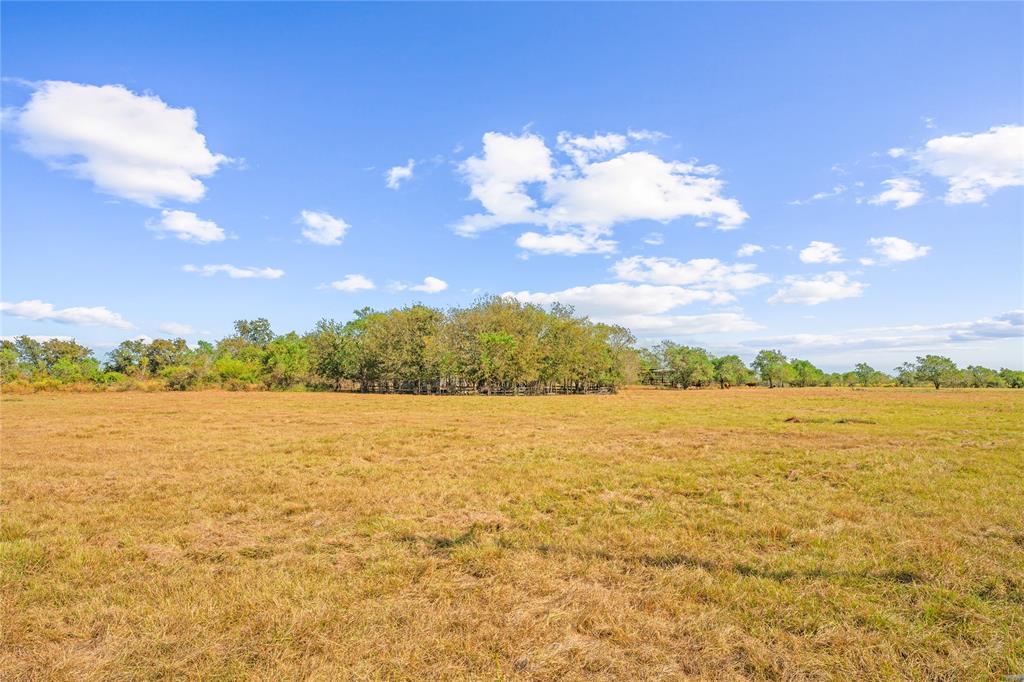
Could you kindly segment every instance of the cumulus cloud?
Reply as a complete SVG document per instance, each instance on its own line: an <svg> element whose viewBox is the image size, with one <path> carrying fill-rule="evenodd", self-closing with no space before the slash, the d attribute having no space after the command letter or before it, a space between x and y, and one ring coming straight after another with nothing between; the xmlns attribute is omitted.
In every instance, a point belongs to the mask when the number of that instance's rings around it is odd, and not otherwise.
<svg viewBox="0 0 1024 682"><path fill-rule="evenodd" d="M757 253L765 251L763 247L755 244L745 243L737 250L736 255L739 257L749 257Z"/></svg>
<svg viewBox="0 0 1024 682"><path fill-rule="evenodd" d="M516 239L516 245L523 249L544 255L558 254L567 255L575 255L593 253L610 253L616 251L616 242L602 238L592 232L542 234L530 231L522 234Z"/></svg>
<svg viewBox="0 0 1024 682"><path fill-rule="evenodd" d="M733 229L748 218L737 200L723 196L724 185L715 166L664 160L647 151L628 151L631 140L646 139L645 134L605 134L589 137L560 133L553 152L539 135L528 133L516 136L490 132L483 136L483 154L469 158L459 167L470 188L470 196L480 202L486 212L465 216L456 226L457 233L467 236L505 225L520 224L545 227L551 235L572 235L576 240L540 240L537 232L527 233L526 244L539 246L538 253L605 253L616 244L610 238L616 225L637 220L652 220L664 223L686 216L716 221L719 229ZM567 161L556 160L555 150Z"/></svg>
<svg viewBox="0 0 1024 682"><path fill-rule="evenodd" d="M402 166L396 166L392 167L387 171L386 178L386 184L389 189L398 190L402 182L412 178L415 165L415 159L409 159L406 165Z"/></svg>
<svg viewBox="0 0 1024 682"><path fill-rule="evenodd" d="M900 158L905 156L907 152L906 149L899 147L894 147L887 150L887 155L892 158Z"/></svg>
<svg viewBox="0 0 1024 682"><path fill-rule="evenodd" d="M181 210L162 210L160 221L151 221L146 225L151 230L172 235L181 240L204 244L222 241L226 238L225 232L215 222L201 219L195 213Z"/></svg>
<svg viewBox="0 0 1024 682"><path fill-rule="evenodd" d="M800 251L799 256L800 260L805 263L815 264L820 263L839 263L843 261L840 249L832 243L820 241L812 241L809 245Z"/></svg>
<svg viewBox="0 0 1024 682"><path fill-rule="evenodd" d="M593 160L603 158L624 151L628 145L629 139L624 135L614 133L601 135L596 134L592 137L573 135L567 132L560 132L557 137L557 148L569 155L578 166L583 166Z"/></svg>
<svg viewBox="0 0 1024 682"><path fill-rule="evenodd" d="M525 190L528 184L548 182L554 174L551 152L539 136L527 134L517 137L489 131L483 137L483 154L478 157L470 157L461 164L460 169L470 186L470 196L480 202L487 213L465 216L455 228L458 233L466 236L507 224L543 224L543 215L536 211L536 203Z"/></svg>
<svg viewBox="0 0 1024 682"><path fill-rule="evenodd" d="M729 297L722 297L716 292L673 286L655 286L647 284L606 283L586 286L579 286L553 292L533 292L529 291L507 292L502 295L513 297L521 301L547 306L557 302L573 306L585 314L601 320L617 320L629 315L651 315L668 312L675 308L697 302L728 301Z"/></svg>
<svg viewBox="0 0 1024 682"><path fill-rule="evenodd" d="M184 272L195 273L208 277L222 273L233 279L278 279L286 273L282 270L268 267L260 268L248 266L240 267L228 264L212 264L203 266L185 265L181 268Z"/></svg>
<svg viewBox="0 0 1024 682"><path fill-rule="evenodd" d="M414 291L431 294L438 293L447 289L449 285L445 281L433 276L426 276L421 284L410 284L398 282L391 285L392 290L397 291Z"/></svg>
<svg viewBox="0 0 1024 682"><path fill-rule="evenodd" d="M90 307L72 307L60 309L55 308L53 304L44 302L40 300L27 300L15 303L0 302L0 310L9 315L36 321L51 321L66 324L89 326L106 326L124 329L131 329L134 325L127 321L119 314L111 311L104 306Z"/></svg>
<svg viewBox="0 0 1024 682"><path fill-rule="evenodd" d="M915 205L923 198L924 194L918 181L910 178L900 177L886 180L881 183L888 188L870 199L869 203L877 205L894 204L896 209L902 209Z"/></svg>
<svg viewBox="0 0 1024 682"><path fill-rule="evenodd" d="M98 191L154 207L166 200L194 202L203 197L206 189L201 179L212 175L230 158L207 149L206 139L197 129L196 112L190 108L174 108L154 95L139 95L120 85L97 86L63 81L46 81L36 84L28 103L5 116L5 121L21 138L21 146L28 153L55 168L67 171L91 182Z"/></svg>
<svg viewBox="0 0 1024 682"><path fill-rule="evenodd" d="M931 250L931 246L923 246L898 237L888 236L868 239L868 244L873 247L877 253L888 261L897 262L907 261L923 257Z"/></svg>
<svg viewBox="0 0 1024 682"><path fill-rule="evenodd" d="M301 233L308 241L316 244L332 246L340 245L345 234L350 226L342 219L321 211L302 210L299 217L299 221L303 226Z"/></svg>
<svg viewBox="0 0 1024 682"><path fill-rule="evenodd" d="M924 147L914 155L914 160L927 172L948 182L948 190L944 198L948 204L979 203L1000 188L1024 185L1024 126L1018 125L995 126L985 132L974 134L966 133L935 138L927 142Z"/></svg>
<svg viewBox="0 0 1024 682"><path fill-rule="evenodd" d="M782 287L768 299L769 303L817 305L828 301L860 297L867 285L850 279L844 272L829 272L824 274L811 277L788 276L784 279Z"/></svg>
<svg viewBox="0 0 1024 682"><path fill-rule="evenodd" d="M173 322L164 322L159 325L159 331L176 336L185 336L193 334L195 330L191 325Z"/></svg>
<svg viewBox="0 0 1024 682"><path fill-rule="evenodd" d="M333 289L346 292L353 292L376 289L373 281L366 277L360 274L348 274L340 280L333 281L327 286Z"/></svg>
<svg viewBox="0 0 1024 682"><path fill-rule="evenodd" d="M620 260L613 265L612 270L618 279L628 281L664 285L688 286L696 288L720 291L745 290L766 284L770 281L770 277L756 272L756 264L727 264L713 258L693 259L685 262L672 258L646 257L634 256Z"/></svg>
<svg viewBox="0 0 1024 682"><path fill-rule="evenodd" d="M572 171L564 171L547 183L544 196L551 204L546 213L547 223L554 228L590 227L596 229L609 229L616 224L637 220L653 220L665 223L684 216L715 219L719 229L732 229L742 224L748 217L736 200L721 196L725 184L716 177L718 168L708 165L704 166L664 160L648 152L627 152L606 160L589 164Z"/></svg>
<svg viewBox="0 0 1024 682"><path fill-rule="evenodd" d="M561 291L547 292L517 291L502 294L525 302L548 306L556 302L571 306L599 322L622 325L640 335L676 336L703 333L721 333L756 330L762 327L741 313L735 312L694 315L666 314L680 307L700 302L714 303L732 300L730 295L720 292L668 285L632 284L622 282L573 287Z"/></svg>
<svg viewBox="0 0 1024 682"><path fill-rule="evenodd" d="M751 340L744 342L745 346L756 348L769 346L795 350L843 351L857 349L900 349L915 348L931 352L943 346L976 341L1024 337L1024 309L1016 309L991 317L985 317L977 320L933 325L912 325L855 329L836 334L799 334Z"/></svg>
<svg viewBox="0 0 1024 682"><path fill-rule="evenodd" d="M685 336L698 334L748 332L760 329L764 327L741 313L712 313L696 315L629 315L620 317L616 323L626 327L638 336L662 338L666 336Z"/></svg>

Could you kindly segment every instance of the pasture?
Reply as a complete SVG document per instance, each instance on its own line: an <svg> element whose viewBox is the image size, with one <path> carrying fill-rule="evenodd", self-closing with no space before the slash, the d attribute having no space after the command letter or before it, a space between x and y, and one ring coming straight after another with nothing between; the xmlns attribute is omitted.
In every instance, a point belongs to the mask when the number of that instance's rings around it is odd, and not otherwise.
<svg viewBox="0 0 1024 682"><path fill-rule="evenodd" d="M5 680L250 679L507 679L990 679L1024 672L1024 393L1001 390L813 389L625 390L616 395L510 398L288 393L42 393L2 397L2 632L0 664Z"/></svg>

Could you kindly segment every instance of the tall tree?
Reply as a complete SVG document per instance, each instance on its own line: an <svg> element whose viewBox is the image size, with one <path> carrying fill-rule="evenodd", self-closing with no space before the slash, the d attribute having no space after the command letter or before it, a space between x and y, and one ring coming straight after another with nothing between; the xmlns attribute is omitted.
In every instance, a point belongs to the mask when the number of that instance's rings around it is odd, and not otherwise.
<svg viewBox="0 0 1024 682"><path fill-rule="evenodd" d="M856 365L854 369L854 373L859 384L864 387L867 387L871 385L878 372L868 364L861 362Z"/></svg>
<svg viewBox="0 0 1024 682"><path fill-rule="evenodd" d="M916 376L921 380L932 384L937 391L943 385L949 386L957 380L958 369L955 363L947 357L934 355L927 355L923 357L917 357L916 368Z"/></svg>
<svg viewBox="0 0 1024 682"><path fill-rule="evenodd" d="M803 387L812 386L816 386L824 383L824 372L810 362L810 361L799 359L793 359L790 363L792 374L792 382L797 386Z"/></svg>
<svg viewBox="0 0 1024 682"><path fill-rule="evenodd" d="M721 388L726 388L743 384L747 382L750 372L739 356L735 355L726 355L714 359L714 380L718 382Z"/></svg>
<svg viewBox="0 0 1024 682"><path fill-rule="evenodd" d="M757 355L751 366L759 375L762 381L767 382L771 388L782 386L791 378L792 370L785 355L777 350L761 350Z"/></svg>
<svg viewBox="0 0 1024 682"><path fill-rule="evenodd" d="M265 318L258 318L251 320L235 320L234 325L236 336L247 343L260 348L266 347L274 338L274 334L271 328L269 321Z"/></svg>

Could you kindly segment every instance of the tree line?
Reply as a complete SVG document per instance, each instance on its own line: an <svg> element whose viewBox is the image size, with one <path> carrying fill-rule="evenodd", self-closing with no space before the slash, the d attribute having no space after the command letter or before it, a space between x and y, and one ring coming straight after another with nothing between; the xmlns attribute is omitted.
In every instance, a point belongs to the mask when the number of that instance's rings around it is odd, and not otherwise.
<svg viewBox="0 0 1024 682"><path fill-rule="evenodd" d="M915 361L902 364L890 374L877 370L866 363L858 363L851 371L827 373L807 360L786 357L780 350L760 350L748 368L738 355L714 356L702 348L682 345L669 341L663 341L652 349L637 349L638 383L679 388L718 386L722 388L763 385L768 387L849 386L914 386L996 388L1024 388L1024 371L1003 368L999 370L973 365L961 369L949 358L936 355L918 356Z"/></svg>
<svg viewBox="0 0 1024 682"><path fill-rule="evenodd" d="M635 339L626 328L593 322L565 306L555 305L548 310L509 298L489 297L469 307L445 311L420 305L379 312L365 307L349 322L321 319L308 334L275 334L266 318L235 321L233 334L215 343L201 341L193 349L182 339L126 340L110 352L104 364L97 360L91 350L72 341L54 339L42 342L23 336L3 343L0 353L0 375L5 383L19 383L41 388L80 383L116 387L187 389L217 387L239 390L258 388L284 390L355 390L366 392L523 394L612 392L628 380Z"/></svg>
<svg viewBox="0 0 1024 682"><path fill-rule="evenodd" d="M100 361L90 349L71 340L54 339L39 341L25 335L0 343L0 381L9 389L45 390L77 385L111 389L176 390L223 388L234 390L345 390L437 394L522 394L610 392L630 383L679 388L754 386L845 386L1024 387L1024 372L973 366L960 369L948 358L928 354L887 374L860 362L850 373L826 373L807 360L788 358L777 350L761 350L748 367L738 355L713 356L706 350L665 341L652 348L640 348L627 328L593 322L561 304L546 309L509 298L489 297L467 307L445 311L420 305L385 311L359 309L351 321L320 320L310 332L275 334L267 319L237 320L232 334L216 342L202 341L192 348L183 339L125 340Z"/></svg>

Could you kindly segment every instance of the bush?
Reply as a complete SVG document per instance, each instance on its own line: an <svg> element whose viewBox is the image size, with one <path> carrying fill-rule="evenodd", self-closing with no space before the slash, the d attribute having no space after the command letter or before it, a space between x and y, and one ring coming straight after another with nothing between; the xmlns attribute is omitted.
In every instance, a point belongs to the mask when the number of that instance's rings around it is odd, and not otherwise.
<svg viewBox="0 0 1024 682"><path fill-rule="evenodd" d="M159 373L161 377L165 380L169 390L180 391L184 391L195 387L197 379L195 374L190 367L180 366L170 366L162 369Z"/></svg>
<svg viewBox="0 0 1024 682"><path fill-rule="evenodd" d="M51 391L60 390L64 387L62 382L53 378L45 377L36 379L31 384L32 390L37 391Z"/></svg>
<svg viewBox="0 0 1024 682"><path fill-rule="evenodd" d="M124 374L116 371L106 371L98 375L95 380L100 386L113 387L119 384L127 384L131 382L130 378Z"/></svg>

